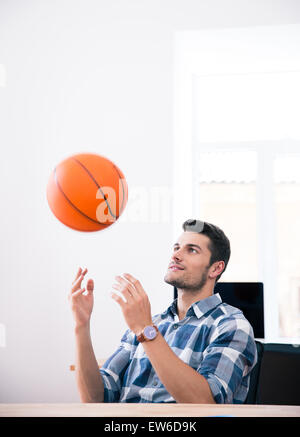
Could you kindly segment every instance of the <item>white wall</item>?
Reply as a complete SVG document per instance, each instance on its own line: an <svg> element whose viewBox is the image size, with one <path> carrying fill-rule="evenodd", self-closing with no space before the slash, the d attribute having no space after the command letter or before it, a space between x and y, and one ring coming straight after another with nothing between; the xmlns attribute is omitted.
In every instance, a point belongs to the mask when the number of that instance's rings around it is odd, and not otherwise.
<svg viewBox="0 0 300 437"><path fill-rule="evenodd" d="M119 309L109 296L114 276L127 271L139 278L150 297L154 313L165 309L172 297L172 290L163 280L169 257L172 240L172 209L166 219L151 223L148 213L135 223L133 216L102 232L87 234L74 231L59 223L49 210L46 199L46 186L49 175L56 164L67 156L84 151L102 154L113 160L125 173L132 194L136 187L142 187L146 200L143 208L151 208L151 195L153 187L172 189L173 41L175 31L219 27L236 27L296 23L300 21L299 1L188 0L108 0L84 0L28 1L3 0L0 4L0 124L0 142L2 157L0 161L1 229L1 264L0 323L5 325L5 347L0 347L0 402L75 402L79 400L73 375L68 366L74 362L73 322L67 300L70 285L79 266L89 267L89 276L95 280L95 306L92 322L94 348L99 359L113 352L126 326ZM128 207L138 201L131 196ZM142 209L140 200L135 209Z"/></svg>

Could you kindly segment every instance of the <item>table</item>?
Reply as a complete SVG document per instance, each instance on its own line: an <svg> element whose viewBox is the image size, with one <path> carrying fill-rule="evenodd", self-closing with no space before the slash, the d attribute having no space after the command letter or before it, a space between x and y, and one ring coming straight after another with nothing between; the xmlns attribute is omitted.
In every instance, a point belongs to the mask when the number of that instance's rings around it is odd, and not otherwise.
<svg viewBox="0 0 300 437"><path fill-rule="evenodd" d="M197 404L142 404L116 403L112 404L106 403L19 403L2 403L0 406L0 417L196 417L219 416L252 417L300 417L300 406L260 405L219 405Z"/></svg>

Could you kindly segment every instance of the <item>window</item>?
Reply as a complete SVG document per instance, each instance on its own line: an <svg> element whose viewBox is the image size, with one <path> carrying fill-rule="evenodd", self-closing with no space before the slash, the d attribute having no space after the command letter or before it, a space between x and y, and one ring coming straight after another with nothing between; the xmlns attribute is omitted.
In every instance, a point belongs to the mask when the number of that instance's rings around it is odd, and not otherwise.
<svg viewBox="0 0 300 437"><path fill-rule="evenodd" d="M264 283L265 329L265 339L269 342L285 341L300 343L300 258L297 252L300 241L299 227L300 223L300 124L298 120L300 107L300 24L280 26L258 26L254 28L224 29L178 32L175 39L174 136L174 174L173 185L174 237L185 218L196 216L221 226L230 239L232 244L232 258L222 279L229 281L259 281Z"/></svg>

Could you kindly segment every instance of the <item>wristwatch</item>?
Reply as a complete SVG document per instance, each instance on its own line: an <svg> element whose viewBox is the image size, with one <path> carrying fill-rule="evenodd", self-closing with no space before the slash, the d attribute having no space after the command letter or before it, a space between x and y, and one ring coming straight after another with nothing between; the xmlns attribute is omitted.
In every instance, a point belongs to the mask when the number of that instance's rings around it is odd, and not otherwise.
<svg viewBox="0 0 300 437"><path fill-rule="evenodd" d="M143 329L142 333L141 333L137 336L137 340L140 342L149 341L153 340L157 337L158 329L156 325L148 325Z"/></svg>

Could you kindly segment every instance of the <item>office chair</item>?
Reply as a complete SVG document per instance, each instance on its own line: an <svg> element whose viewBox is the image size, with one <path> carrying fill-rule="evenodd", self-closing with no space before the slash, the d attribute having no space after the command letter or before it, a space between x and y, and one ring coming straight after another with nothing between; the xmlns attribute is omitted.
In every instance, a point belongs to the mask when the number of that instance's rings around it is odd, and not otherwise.
<svg viewBox="0 0 300 437"><path fill-rule="evenodd" d="M261 363L262 361L264 350L264 345L260 342L256 340L255 343L256 343L257 353L257 362L255 366L252 370L250 374L250 380L248 394L246 399L244 403L247 404L257 404L258 389L260 376Z"/></svg>
<svg viewBox="0 0 300 437"><path fill-rule="evenodd" d="M290 344L274 344L270 343L264 345L264 351L261 363L258 388L257 397L257 404L282 405L300 405L300 346L296 347Z"/></svg>

